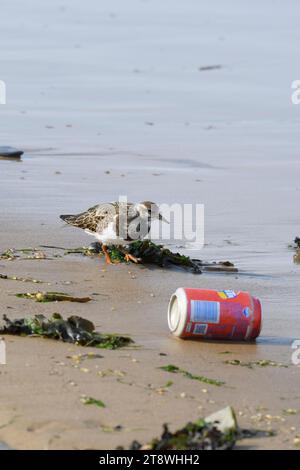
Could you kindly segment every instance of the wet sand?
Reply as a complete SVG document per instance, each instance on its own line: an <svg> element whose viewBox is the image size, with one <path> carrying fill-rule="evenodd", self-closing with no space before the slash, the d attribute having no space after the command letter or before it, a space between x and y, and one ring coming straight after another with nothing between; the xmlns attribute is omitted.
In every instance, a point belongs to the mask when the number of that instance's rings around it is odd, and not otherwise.
<svg viewBox="0 0 300 470"><path fill-rule="evenodd" d="M7 337L7 365L0 367L0 440L17 449L114 448L137 439L144 442L159 434L165 421L174 429L229 404L235 407L241 427L275 430L276 436L241 441L240 448L294 448L294 437L300 434L299 414L285 414L284 409L300 410L299 368L291 363L292 341L299 338L298 312L300 273L287 246L299 232L299 186L298 131L300 107L290 105L289 87L297 72L293 57L297 47L286 33L298 35L296 1L288 12L284 6L253 2L253 17L244 17L244 11L233 2L192 3L184 8L177 2L164 2L157 22L158 2L114 2L91 2L93 14L77 1L42 5L32 0L31 17L20 2L4 2L1 53L9 95L8 103L0 108L2 144L21 146L26 152L21 162L0 160L1 181L0 250L53 245L71 247L86 245L93 239L78 230L64 227L58 217L59 213L78 212L98 202L114 200L121 194L131 200L152 199L158 202L205 203L205 247L188 246L182 251L200 259L233 261L240 270L238 274L194 274L122 265L106 267L103 260L75 255L47 260L0 260L0 273L41 279L42 285L0 279L0 311L13 318L40 313L78 314L92 320L99 330L130 334L138 347L112 351L99 351L103 358L83 361L77 369L70 356L88 350L45 339ZM254 345L217 342L190 342L173 339L167 330L166 311L169 296L179 286L195 286L222 289L248 290L262 300L264 316L262 334ZM40 304L14 297L15 292L35 291L39 288L92 296L94 301L87 304ZM170 363L194 373L226 382L220 387L200 383L157 369ZM265 359L279 362L289 367L243 367L223 364L232 358L247 362ZM105 401L106 409L81 404L83 394ZM18 24L12 21L13 5L25 14ZM221 63L222 69L199 72L198 67ZM174 385L160 391L170 379ZM272 26L267 14L272 6ZM47 250L51 258L59 250Z"/></svg>

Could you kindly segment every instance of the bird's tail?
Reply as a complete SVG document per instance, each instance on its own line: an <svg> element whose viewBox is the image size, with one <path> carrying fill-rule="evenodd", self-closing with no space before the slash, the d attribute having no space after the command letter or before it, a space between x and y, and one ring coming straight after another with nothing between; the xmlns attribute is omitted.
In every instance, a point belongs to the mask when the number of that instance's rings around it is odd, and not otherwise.
<svg viewBox="0 0 300 470"><path fill-rule="evenodd" d="M60 218L68 224L73 224L76 218L76 215L60 215Z"/></svg>

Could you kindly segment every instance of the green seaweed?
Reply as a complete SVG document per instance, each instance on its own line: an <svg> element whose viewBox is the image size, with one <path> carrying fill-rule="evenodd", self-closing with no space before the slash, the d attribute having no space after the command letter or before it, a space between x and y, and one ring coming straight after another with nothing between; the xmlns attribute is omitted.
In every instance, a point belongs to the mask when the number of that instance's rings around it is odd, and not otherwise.
<svg viewBox="0 0 300 470"><path fill-rule="evenodd" d="M214 424L205 422L204 418L193 423L189 421L183 428L172 433L166 424L163 425L163 431L160 438L155 438L146 446L147 450L220 450L229 450L233 448L236 442L238 436L236 431L221 432ZM133 441L130 447L130 450L136 450L143 449L143 446L137 441Z"/></svg>
<svg viewBox="0 0 300 470"><path fill-rule="evenodd" d="M19 298L32 299L36 301L37 302L44 303L62 301L66 301L84 303L88 302L93 299L89 297L75 297L65 293L61 292L36 292L34 293L18 293L14 295Z"/></svg>
<svg viewBox="0 0 300 470"><path fill-rule="evenodd" d="M1 253L0 255L0 259L4 259L9 260L15 259L17 256L14 250L12 249L7 249L7 250Z"/></svg>
<svg viewBox="0 0 300 470"><path fill-rule="evenodd" d="M168 388L172 386L173 385L173 381L169 380L171 381L167 381L165 385L164 384L163 388Z"/></svg>
<svg viewBox="0 0 300 470"><path fill-rule="evenodd" d="M44 282L36 279L30 278L26 278L15 276L11 276L3 274L0 274L0 279L6 280L10 280L26 282L38 283L42 283Z"/></svg>
<svg viewBox="0 0 300 470"><path fill-rule="evenodd" d="M83 397L82 396L81 401L84 405L94 405L101 408L105 408L106 406L103 401L96 399L92 397Z"/></svg>
<svg viewBox="0 0 300 470"><path fill-rule="evenodd" d="M143 240L141 241L136 241L129 245L128 252L134 256L143 260L143 262L148 262L156 264L162 267L164 267L169 264L191 268L197 271L199 267L190 257L177 253L173 253L162 245L158 245L148 240Z"/></svg>
<svg viewBox="0 0 300 470"><path fill-rule="evenodd" d="M218 386L224 385L225 382L218 380L209 378L205 376L203 376L195 375L176 366L171 364L168 365L160 367L160 369L171 373L178 373L183 375L183 376L192 380L196 380L205 383L213 385Z"/></svg>
<svg viewBox="0 0 300 470"><path fill-rule="evenodd" d="M108 247L108 251L113 262L118 263L128 262L125 258L125 254L126 252L138 259L144 264L152 264L164 268L175 266L185 269L195 274L201 274L202 270L213 271L237 272L237 270L232 263L228 261L222 262L214 262L210 263L188 257L179 253L174 253L162 245L156 244L149 240L137 240L128 245L126 249L116 246L112 246ZM82 247L71 249L64 249L64 255L79 253L85 256L89 256L102 253L102 247L100 243L96 242L87 247Z"/></svg>
<svg viewBox="0 0 300 470"><path fill-rule="evenodd" d="M64 255L75 254L81 254L85 256L91 256L95 254L95 251L89 247L79 247L75 248L60 248L64 250Z"/></svg>
<svg viewBox="0 0 300 470"><path fill-rule="evenodd" d="M19 259L29 259L33 260L38 259L38 260L47 258L46 257L46 255L42 252L37 249L33 248L28 248L16 249L10 248L0 254L0 259L12 260ZM27 256L23 257L21 256L24 255L29 255Z"/></svg>
<svg viewBox="0 0 300 470"><path fill-rule="evenodd" d="M270 366L277 367L288 367L287 365L273 361L264 359L259 360L255 361L244 362L238 359L234 359L230 360L224 361L225 364L236 365L244 367L247 367L251 369L255 366L264 367Z"/></svg>
<svg viewBox="0 0 300 470"><path fill-rule="evenodd" d="M294 408L287 408L289 409L284 409L283 412L283 414L288 415L295 415L299 413L299 410Z"/></svg>
<svg viewBox="0 0 300 470"><path fill-rule="evenodd" d="M250 429L241 429L236 422L234 426L229 426L227 422L222 424L219 420L211 421L207 418L201 418L193 422L189 422L182 428L172 433L166 424L163 425L163 431L160 438L154 438L147 445L142 445L139 441L135 440L131 443L129 450L155 450L159 451L168 450L230 450L234 448L237 441L257 437L270 437L277 434L272 430ZM119 450L124 450L123 447L118 447Z"/></svg>
<svg viewBox="0 0 300 470"><path fill-rule="evenodd" d="M103 334L96 331L93 323L79 316L72 316L65 320L59 313L54 313L49 320L43 315L37 315L31 317L14 320L10 320L6 315L3 315L5 325L0 328L0 334L8 334L25 336L28 335L35 335L80 345L105 349L115 349L126 346L134 342L130 337L113 334Z"/></svg>

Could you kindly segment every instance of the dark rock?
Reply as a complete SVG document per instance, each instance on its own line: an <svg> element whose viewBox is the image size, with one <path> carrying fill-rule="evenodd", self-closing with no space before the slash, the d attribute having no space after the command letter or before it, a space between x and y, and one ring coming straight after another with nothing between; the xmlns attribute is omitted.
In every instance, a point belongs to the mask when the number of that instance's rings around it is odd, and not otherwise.
<svg viewBox="0 0 300 470"><path fill-rule="evenodd" d="M0 158L20 158L21 156L24 152L13 147L7 146L0 146Z"/></svg>

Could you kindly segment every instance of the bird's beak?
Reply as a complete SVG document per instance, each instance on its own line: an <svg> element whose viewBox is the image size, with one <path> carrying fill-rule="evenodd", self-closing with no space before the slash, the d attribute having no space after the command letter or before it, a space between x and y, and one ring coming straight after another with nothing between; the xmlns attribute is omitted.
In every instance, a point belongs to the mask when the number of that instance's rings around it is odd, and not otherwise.
<svg viewBox="0 0 300 470"><path fill-rule="evenodd" d="M159 220L160 220L168 224L170 224L170 222L162 216L163 215L159 213L159 217L158 215Z"/></svg>

